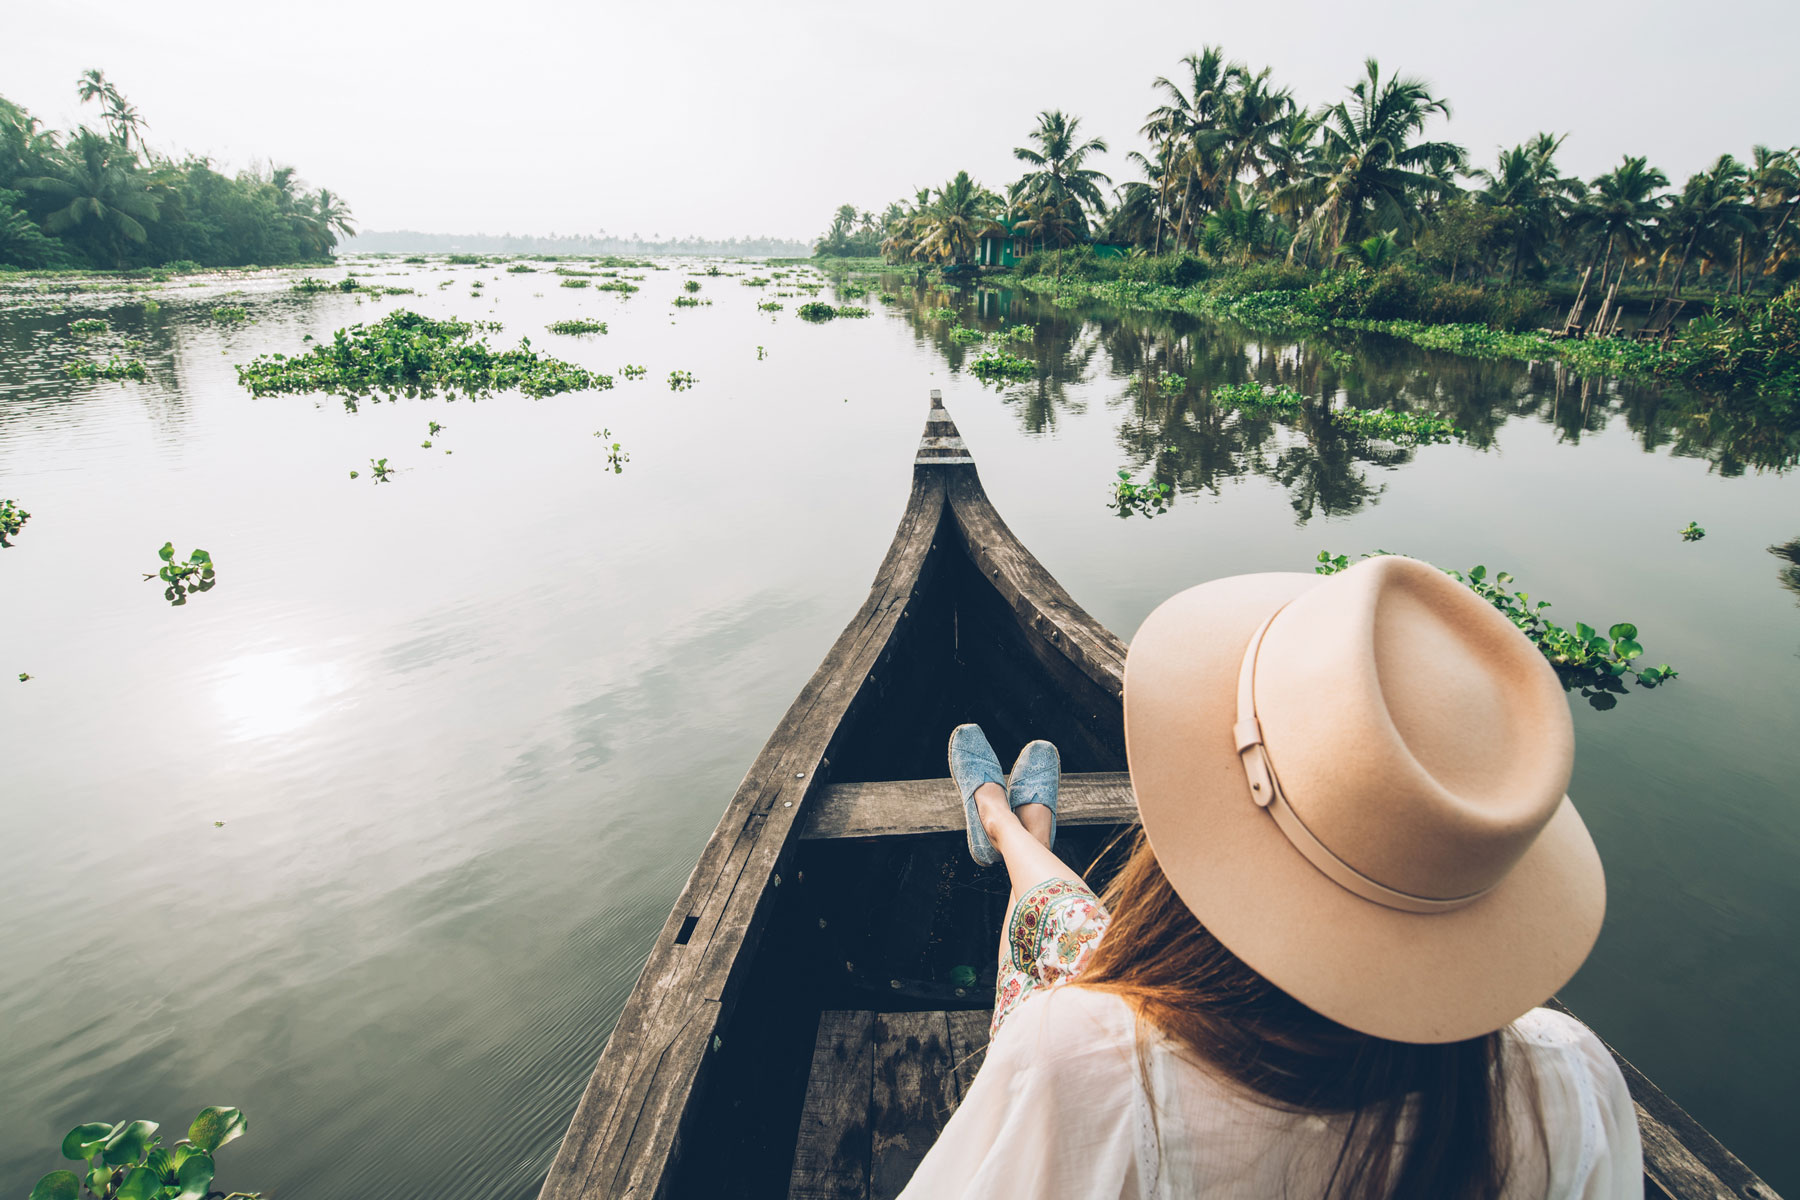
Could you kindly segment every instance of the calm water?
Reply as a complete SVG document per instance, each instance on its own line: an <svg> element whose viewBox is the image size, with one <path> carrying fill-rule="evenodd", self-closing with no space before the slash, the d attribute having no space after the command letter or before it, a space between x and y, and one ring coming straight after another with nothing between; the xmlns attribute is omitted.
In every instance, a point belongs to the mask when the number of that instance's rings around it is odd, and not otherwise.
<svg viewBox="0 0 1800 1200"><path fill-rule="evenodd" d="M1800 1193L1800 1156L1785 1125L1797 1062L1795 915L1800 912L1800 585L1768 548L1800 538L1800 480L1758 468L1785 430L1691 430L1677 397L1562 378L1548 367L1447 359L1383 341L1300 346L1213 324L901 289L902 304L819 327L754 307L774 291L706 277L699 309L670 307L696 262L669 261L627 299L500 268L358 264L372 282L417 287L418 297L295 296L281 274L156 289L154 313L135 292L7 297L0 313L0 489L35 514L0 562L0 815L0 1191L24 1194L75 1122L143 1115L174 1129L209 1102L243 1106L251 1133L222 1154L222 1182L302 1200L339 1196L524 1197L533 1194L649 943L743 769L861 599L898 519L929 388L942 387L1000 511L1097 618L1127 637L1162 597L1202 579L1252 570L1308 570L1317 551L1399 550L1449 566L1509 568L1566 623L1635 621L1651 660L1679 666L1681 681L1598 712L1576 696L1576 797L1608 864L1611 909L1597 950L1564 998L1779 1189ZM344 406L329 398L248 398L231 367L396 307L505 322L505 333L619 378L613 392ZM1444 407L1477 434L1471 443L1398 452L1210 415L1201 384L1249 378ZM1042 379L994 390L967 374L938 305L985 325L1036 318ZM178 610L141 578L165 540L213 553L220 584ZM116 349L141 338L149 383L70 383L60 372L69 355ZM1171 512L1121 521L1105 506L1117 469L1177 484ZM1149 400L1125 378L1148 359L1189 378L1186 396ZM606 336L553 337L544 324L575 315L606 320ZM85 342L66 333L73 317L107 316L114 332ZM227 328L209 318L219 303L249 307L255 323ZM402 473L376 485L367 463L383 456ZM604 465L614 439L631 454L622 475ZM1693 519L1709 536L1684 544L1675 531Z"/></svg>

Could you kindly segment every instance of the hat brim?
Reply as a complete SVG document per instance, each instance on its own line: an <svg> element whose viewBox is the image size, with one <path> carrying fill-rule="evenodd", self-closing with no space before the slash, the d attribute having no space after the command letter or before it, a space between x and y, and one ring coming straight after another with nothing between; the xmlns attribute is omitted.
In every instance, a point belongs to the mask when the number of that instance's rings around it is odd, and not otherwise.
<svg viewBox="0 0 1800 1200"><path fill-rule="evenodd" d="M1125 731L1131 779L1144 829L1165 876L1196 916L1226 947L1270 982L1317 1012L1357 1031L1403 1042L1438 1043L1476 1037L1499 1029L1548 998L1574 975L1598 937L1605 909L1604 876L1591 836L1567 796L1529 850L1495 888L1465 907L1444 913L1414 915L1364 900L1323 875L1293 847L1268 813L1254 803L1233 739L1237 678L1244 650L1257 627L1282 605L1323 581L1320 576L1282 573L1235 576L1183 591L1152 612L1129 647L1124 684Z"/></svg>

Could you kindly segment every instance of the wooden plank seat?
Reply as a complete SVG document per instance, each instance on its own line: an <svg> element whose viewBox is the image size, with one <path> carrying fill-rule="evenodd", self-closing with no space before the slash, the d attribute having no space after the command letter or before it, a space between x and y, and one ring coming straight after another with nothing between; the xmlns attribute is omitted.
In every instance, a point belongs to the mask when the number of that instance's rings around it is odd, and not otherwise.
<svg viewBox="0 0 1800 1200"><path fill-rule="evenodd" d="M986 1050L991 1013L984 1011L881 1012L829 1010L821 1013L790 1178L789 1200L889 1200L900 1193L964 1096Z"/></svg>
<svg viewBox="0 0 1800 1200"><path fill-rule="evenodd" d="M965 824L964 809L953 781L947 778L827 785L815 796L800 832L801 839L869 838L963 831ZM1135 824L1139 818L1127 772L1064 773L1059 788L1058 823L1064 825Z"/></svg>

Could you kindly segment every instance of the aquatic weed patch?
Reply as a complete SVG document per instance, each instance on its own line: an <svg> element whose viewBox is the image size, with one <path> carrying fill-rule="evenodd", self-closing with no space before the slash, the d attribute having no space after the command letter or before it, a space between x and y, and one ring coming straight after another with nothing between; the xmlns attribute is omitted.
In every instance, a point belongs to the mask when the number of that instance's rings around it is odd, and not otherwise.
<svg viewBox="0 0 1800 1200"><path fill-rule="evenodd" d="M214 562L206 550L195 548L186 560L177 561L173 544L166 542L157 552L164 565L155 573L144 574L144 581L161 580L166 584L164 595L173 607L184 605L189 594L210 591L216 584Z"/></svg>
<svg viewBox="0 0 1800 1200"><path fill-rule="evenodd" d="M236 368L240 384L256 396L324 392L353 396L467 396L472 399L514 389L535 398L571 391L605 389L613 386L612 378L530 350L528 339L515 349L497 351L475 336L479 328L498 328L495 324L433 319L402 309L370 325L358 324L337 331L331 343L317 345L303 355L266 354Z"/></svg>
<svg viewBox="0 0 1800 1200"><path fill-rule="evenodd" d="M184 1137L167 1147L161 1146L158 1123L146 1120L88 1122L75 1126L63 1138L60 1149L63 1158L81 1163L86 1173L58 1169L38 1179L30 1194L31 1200L74 1200L84 1188L96 1200L141 1200L211 1196L234 1200L259 1200L263 1193L213 1190L216 1173L215 1156L220 1148L246 1132L247 1124L240 1109L210 1105L199 1112Z"/></svg>
<svg viewBox="0 0 1800 1200"><path fill-rule="evenodd" d="M1276 412L1297 412L1303 405L1305 397L1293 387L1284 384L1269 386L1253 383L1215 385L1211 392L1214 402L1221 406L1249 412L1269 411Z"/></svg>
<svg viewBox="0 0 1800 1200"><path fill-rule="evenodd" d="M567 335L604 334L608 332L606 322L587 319L568 319L554 322L545 327L552 333Z"/></svg>
<svg viewBox="0 0 1800 1200"><path fill-rule="evenodd" d="M866 318L871 314L869 309L854 305L846 305L835 308L835 314L838 318L853 319Z"/></svg>
<svg viewBox="0 0 1800 1200"><path fill-rule="evenodd" d="M0 499L0 547L7 547L11 545L10 538L18 535L24 523L30 518L31 514L19 507L13 499Z"/></svg>
<svg viewBox="0 0 1800 1200"><path fill-rule="evenodd" d="M1451 421L1434 415L1395 410L1342 408L1331 411L1331 419L1338 427L1358 435L1383 439L1401 445L1419 445L1450 441L1460 436L1460 432Z"/></svg>
<svg viewBox="0 0 1800 1200"><path fill-rule="evenodd" d="M590 280L582 278L564 278L559 285L562 287L575 289L590 287Z"/></svg>
<svg viewBox="0 0 1800 1200"><path fill-rule="evenodd" d="M672 391L682 391L693 386L697 382L694 376L690 371L680 370L672 370L668 378L669 386Z"/></svg>
<svg viewBox="0 0 1800 1200"><path fill-rule="evenodd" d="M64 368L65 374L72 379L99 379L115 381L135 380L144 382L148 377L148 369L142 361L134 359L121 359L115 356L103 362L85 359L79 359L69 362Z"/></svg>
<svg viewBox="0 0 1800 1200"><path fill-rule="evenodd" d="M1167 511L1173 499L1172 487L1154 479L1141 484L1133 482L1129 470L1118 470L1116 481L1112 484L1112 495L1108 505L1121 519L1140 514L1148 519Z"/></svg>
<svg viewBox="0 0 1800 1200"><path fill-rule="evenodd" d="M1031 378L1036 372L1036 364L1032 359L1021 357L1001 346L989 345L969 365L969 370L985 381Z"/></svg>
<svg viewBox="0 0 1800 1200"><path fill-rule="evenodd" d="M246 308L238 306L223 306L212 309L211 318L215 323L228 325L245 323L251 320L250 313Z"/></svg>
<svg viewBox="0 0 1800 1200"><path fill-rule="evenodd" d="M79 335L88 335L103 334L109 331L110 327L106 320L97 318L82 318L71 322L69 329L71 333Z"/></svg>
<svg viewBox="0 0 1800 1200"><path fill-rule="evenodd" d="M838 310L832 305L827 303L814 301L802 304L795 309L796 315L805 320L816 322L822 322L834 319L838 314Z"/></svg>

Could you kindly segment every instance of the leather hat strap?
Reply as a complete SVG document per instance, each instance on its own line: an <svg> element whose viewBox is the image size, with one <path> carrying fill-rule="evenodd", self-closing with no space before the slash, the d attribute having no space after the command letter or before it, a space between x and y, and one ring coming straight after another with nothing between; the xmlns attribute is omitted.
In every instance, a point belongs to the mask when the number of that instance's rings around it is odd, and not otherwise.
<svg viewBox="0 0 1800 1200"><path fill-rule="evenodd" d="M1387 886L1360 873L1325 846L1293 810L1281 788L1263 738L1255 700L1255 672L1262 639L1282 609L1277 609L1256 631L1248 643L1239 673L1234 741L1249 782L1253 801L1266 810L1292 846L1328 879L1361 898L1396 910L1421 914L1441 913L1458 909L1486 894L1490 887L1463 896L1444 899L1417 896Z"/></svg>

